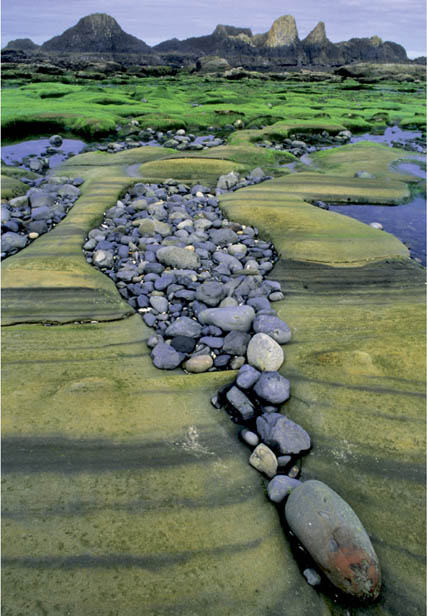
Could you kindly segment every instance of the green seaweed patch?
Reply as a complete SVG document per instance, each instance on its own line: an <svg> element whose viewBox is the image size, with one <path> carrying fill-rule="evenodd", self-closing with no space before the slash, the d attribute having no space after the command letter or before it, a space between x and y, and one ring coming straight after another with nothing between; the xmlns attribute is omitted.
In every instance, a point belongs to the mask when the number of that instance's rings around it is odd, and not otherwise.
<svg viewBox="0 0 428 616"><path fill-rule="evenodd" d="M227 160L207 159L187 157L181 158L171 158L143 164L140 168L141 175L147 181L153 181L158 182L170 178L197 183L197 182L206 183L213 187L216 183L218 176L235 171L245 170L241 164Z"/></svg>
<svg viewBox="0 0 428 616"><path fill-rule="evenodd" d="M26 194L28 190L28 185L12 177L3 174L2 171L1 178L1 195L2 199L9 199Z"/></svg>

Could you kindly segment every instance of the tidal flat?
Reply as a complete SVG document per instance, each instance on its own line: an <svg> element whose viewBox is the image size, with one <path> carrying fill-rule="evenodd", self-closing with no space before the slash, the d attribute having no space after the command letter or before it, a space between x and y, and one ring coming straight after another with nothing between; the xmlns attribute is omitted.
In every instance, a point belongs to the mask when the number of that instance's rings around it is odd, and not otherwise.
<svg viewBox="0 0 428 616"><path fill-rule="evenodd" d="M34 81L5 67L2 120L4 145L51 138L53 134L84 141L87 152L66 154L57 166L48 161L57 154L43 150L12 165L2 160L2 202L14 222L12 199L21 198L22 214L15 216L16 234L24 237L32 215L31 202L24 204L28 190L75 184L80 195L61 222L5 257L2 266L3 352L3 607L5 614L129 615L242 616L296 615L412 616L425 611L425 270L396 236L331 210L342 207L382 208L385 229L389 213L423 198L424 180L415 171L425 139L425 84L412 82L361 83L352 79L311 82L250 78L231 82L219 76L136 77L71 74ZM108 275L92 267L83 246L111 208L132 205L137 196L181 185L217 199L223 217L243 233L256 228L262 243L272 242L276 257L268 278L279 282L284 296L273 304L279 318L288 324L291 333L279 374L290 382L290 396L279 410L311 435L311 449L285 469L299 479L323 481L340 495L359 516L379 559L383 582L378 600L367 605L336 590L289 531L282 504L268 500L268 479L247 463L252 447L238 440L242 426L209 403L212 396L233 382L238 373L231 368L186 375L179 367L160 371L152 364L148 343L154 332ZM416 133L405 143L358 141L358 135L378 135L393 127ZM178 138L190 135L222 140L218 146L186 149ZM219 176L237 176L234 190L219 190ZM309 568L321 573L321 584L309 585L302 573ZM420 230L423 221L402 215L398 224ZM121 252L134 264L136 250L125 240ZM257 167L264 171L257 183L245 181ZM144 146L150 135L157 143Z"/></svg>

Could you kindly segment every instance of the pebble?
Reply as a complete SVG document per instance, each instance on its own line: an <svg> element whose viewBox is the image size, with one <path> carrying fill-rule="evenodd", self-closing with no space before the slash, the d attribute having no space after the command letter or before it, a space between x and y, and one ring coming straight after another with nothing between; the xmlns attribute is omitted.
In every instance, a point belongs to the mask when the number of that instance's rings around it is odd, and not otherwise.
<svg viewBox="0 0 428 616"><path fill-rule="evenodd" d="M173 347L163 342L159 342L153 349L152 353L152 357L154 365L160 369L169 370L176 368L179 366L182 360L182 355L176 351Z"/></svg>
<svg viewBox="0 0 428 616"><path fill-rule="evenodd" d="M246 390L251 389L261 375L261 373L253 367L245 363L239 370L236 380L237 385L242 389Z"/></svg>
<svg viewBox="0 0 428 616"><path fill-rule="evenodd" d="M253 405L246 395L236 386L232 386L226 394L226 398L237 414L241 420L246 421L254 417L255 413L255 409Z"/></svg>
<svg viewBox="0 0 428 616"><path fill-rule="evenodd" d="M267 491L269 498L272 502L279 503L283 501L291 492L294 489L302 483L299 480L291 478L285 475L276 475L269 483L267 487Z"/></svg>
<svg viewBox="0 0 428 616"><path fill-rule="evenodd" d="M308 568L303 571L303 574L307 581L309 585L314 586L318 586L321 582L321 578L317 572L314 569Z"/></svg>
<svg viewBox="0 0 428 616"><path fill-rule="evenodd" d="M284 344L290 341L291 337L291 331L287 324L278 317L274 315L264 314L260 314L254 319L253 326L254 331L258 333L264 333L268 335L280 344Z"/></svg>
<svg viewBox="0 0 428 616"><path fill-rule="evenodd" d="M209 355L199 355L189 358L183 365L184 369L188 372L193 373L201 373L205 372L210 369L213 365L213 358Z"/></svg>
<svg viewBox="0 0 428 616"><path fill-rule="evenodd" d="M249 463L260 472L264 474L270 478L274 477L277 471L277 460L275 455L269 447L261 443L254 449L249 459Z"/></svg>
<svg viewBox="0 0 428 616"><path fill-rule="evenodd" d="M240 436L244 442L253 447L255 447L259 444L260 440L257 434L245 428L240 431Z"/></svg>
<svg viewBox="0 0 428 616"><path fill-rule="evenodd" d="M268 372L263 372L257 381L254 386L254 391L261 400L275 405L279 405L288 400L290 393L290 384L288 380L277 372L275 371Z"/></svg>
<svg viewBox="0 0 428 616"><path fill-rule="evenodd" d="M263 333L258 333L252 337L248 345L247 354L248 363L261 371L276 371L280 368L284 361L284 354L280 345L268 335Z"/></svg>

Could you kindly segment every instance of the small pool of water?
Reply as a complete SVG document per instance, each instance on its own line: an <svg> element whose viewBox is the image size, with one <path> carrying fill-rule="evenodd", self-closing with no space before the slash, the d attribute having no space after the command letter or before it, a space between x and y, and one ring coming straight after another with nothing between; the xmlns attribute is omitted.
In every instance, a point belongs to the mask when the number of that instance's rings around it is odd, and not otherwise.
<svg viewBox="0 0 428 616"><path fill-rule="evenodd" d="M395 206L363 205L329 205L330 211L337 212L351 217L367 224L374 222L378 222L383 225L384 230L394 235L409 247L412 258L417 258L426 268L426 199L422 196L418 196L407 204ZM384 232L379 229L379 233Z"/></svg>
<svg viewBox="0 0 428 616"><path fill-rule="evenodd" d="M395 143L407 144L412 141L415 151L423 151L424 147L421 145L414 142L421 140L423 136L421 131L404 130L395 125L386 128L383 134L378 135L369 133L364 133L366 134L352 136L350 143L356 143L362 141L370 141L387 145L392 148Z"/></svg>
<svg viewBox="0 0 428 616"><path fill-rule="evenodd" d="M4 162L9 165L23 165L23 159L27 156L33 155L40 156L48 156L50 163L50 169L59 166L67 157L69 153L77 154L81 152L86 145L83 141L72 139L64 139L62 145L57 149L57 153L52 155L46 155L46 148L51 146L48 138L26 141L10 145L2 146L1 151L1 156Z"/></svg>

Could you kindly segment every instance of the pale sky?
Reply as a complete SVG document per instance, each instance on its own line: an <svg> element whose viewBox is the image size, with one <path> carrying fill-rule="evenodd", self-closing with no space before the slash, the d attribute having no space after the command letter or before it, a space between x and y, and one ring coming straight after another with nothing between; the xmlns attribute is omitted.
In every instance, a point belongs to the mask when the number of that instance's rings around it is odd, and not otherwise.
<svg viewBox="0 0 428 616"><path fill-rule="evenodd" d="M138 37L151 46L173 37L181 39L212 33L217 23L251 28L254 34L267 31L275 19L284 14L292 14L296 19L299 35L302 40L319 21L325 21L327 35L332 42L347 40L353 37L370 37L374 35L403 45L411 58L426 54L426 8L424 0L287 0L202 0L66 0L2 0L2 48L11 40L18 38L31 38L36 44L41 44L72 26L82 17L95 12L106 13L114 17L126 32Z"/></svg>

